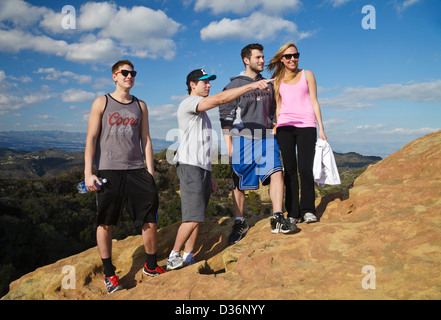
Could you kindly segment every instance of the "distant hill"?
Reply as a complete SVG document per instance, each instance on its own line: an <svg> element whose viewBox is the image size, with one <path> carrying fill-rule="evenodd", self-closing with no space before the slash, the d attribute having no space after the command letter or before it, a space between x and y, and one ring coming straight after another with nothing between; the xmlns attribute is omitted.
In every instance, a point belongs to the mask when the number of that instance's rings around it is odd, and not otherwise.
<svg viewBox="0 0 441 320"><path fill-rule="evenodd" d="M52 148L30 152L18 150L14 150L5 148L0 148L0 178L17 178L30 179L54 177L76 167L80 167L84 166L84 152L79 152L72 153Z"/></svg>
<svg viewBox="0 0 441 320"><path fill-rule="evenodd" d="M80 152L84 151L87 132L44 131L2 131L0 134L0 148L7 148L17 150L35 151L50 148L54 148L69 152ZM160 152L170 146L174 142L158 139L152 139L154 153Z"/></svg>
<svg viewBox="0 0 441 320"><path fill-rule="evenodd" d="M66 171L75 167L83 167L84 163L84 153L86 133L80 132L50 131L4 131L0 133L0 178L29 178L29 179L54 177ZM341 172L349 169L360 168L378 161L383 158L375 156L364 156L353 152L343 154L334 152L338 168ZM158 153L170 147L174 142L158 139L152 139L154 153Z"/></svg>
<svg viewBox="0 0 441 320"><path fill-rule="evenodd" d="M334 152L335 159L338 167L340 171L347 169L359 168L379 161L383 159L382 158L377 156L364 156L354 152L345 153L343 154Z"/></svg>
<svg viewBox="0 0 441 320"><path fill-rule="evenodd" d="M48 178L57 176L73 168L84 166L84 152L69 152L53 148L49 148L30 152L21 150L17 150L6 148L0 148L0 178L20 178L27 179ZM336 162L340 172L356 168L360 168L381 160L381 157L369 156L363 156L356 153L351 153L343 154L335 153Z"/></svg>
<svg viewBox="0 0 441 320"><path fill-rule="evenodd" d="M0 133L0 147L18 150L33 151L50 148L54 148L70 152L84 151L86 137L86 133L59 131L4 131Z"/></svg>

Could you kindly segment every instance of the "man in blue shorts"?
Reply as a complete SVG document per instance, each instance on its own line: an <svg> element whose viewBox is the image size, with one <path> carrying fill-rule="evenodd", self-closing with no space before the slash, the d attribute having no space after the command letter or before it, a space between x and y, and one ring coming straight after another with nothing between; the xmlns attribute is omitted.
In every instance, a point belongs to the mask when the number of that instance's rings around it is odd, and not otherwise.
<svg viewBox="0 0 441 320"><path fill-rule="evenodd" d="M272 129L276 121L275 116L276 106L272 84L269 90L264 91L260 90L251 91L243 95L236 100L219 107L220 119L224 137L229 154L232 159L233 177L233 199L236 219L231 233L228 240L230 244L240 241L249 229L244 217L245 190L255 190L259 188L259 184L270 185L270 196L273 208L274 216L271 220L271 233L291 233L299 230L294 223L285 219L282 210L282 206L284 186L280 153L276 138L272 133ZM263 50L263 46L259 44L250 44L242 49L241 56L246 70L231 80L225 90L245 85L263 79L261 75L265 65Z"/></svg>
<svg viewBox="0 0 441 320"><path fill-rule="evenodd" d="M85 152L85 183L88 191L97 191L97 243L105 274L105 284L108 294L123 289L111 260L112 246L112 226L117 224L125 204L132 214L136 226L142 227L142 235L146 256L143 273L149 276L156 276L166 271L157 265L156 253L157 249L157 231L156 227L158 204L158 193L153 176L154 170L152 144L149 132L148 110L145 102L131 95L130 91L135 82L136 72L132 63L127 60L120 60L112 66L112 75L116 88L113 93L97 98L92 105L89 121ZM102 184L97 177L106 178L107 182L100 191L94 184ZM91 172L94 163L98 171L98 177Z"/></svg>

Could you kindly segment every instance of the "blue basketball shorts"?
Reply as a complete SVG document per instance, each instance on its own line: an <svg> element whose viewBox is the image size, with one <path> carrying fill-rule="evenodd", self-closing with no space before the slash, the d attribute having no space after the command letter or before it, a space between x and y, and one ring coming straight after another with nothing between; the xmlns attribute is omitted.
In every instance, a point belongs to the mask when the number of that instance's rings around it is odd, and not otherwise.
<svg viewBox="0 0 441 320"><path fill-rule="evenodd" d="M270 183L270 176L274 173L283 170L281 163L279 146L275 137L272 135L262 139L249 139L242 137L233 137L233 144L232 167L234 172L237 177L233 180L234 188L238 188L240 190L255 190L259 188L259 179L263 186Z"/></svg>

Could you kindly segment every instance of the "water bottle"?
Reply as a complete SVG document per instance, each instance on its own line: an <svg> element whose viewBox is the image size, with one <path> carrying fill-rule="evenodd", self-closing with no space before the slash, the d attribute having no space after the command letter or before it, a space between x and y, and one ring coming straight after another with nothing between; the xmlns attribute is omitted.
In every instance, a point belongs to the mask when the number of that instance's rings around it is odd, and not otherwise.
<svg viewBox="0 0 441 320"><path fill-rule="evenodd" d="M85 185L85 181L83 181L79 183L78 182L77 189L80 194L83 194L89 192L86 187ZM98 178L103 185L104 184L108 181L106 180L108 179ZM96 182L95 181L95 186L99 189L103 188L102 187L102 185L101 186Z"/></svg>

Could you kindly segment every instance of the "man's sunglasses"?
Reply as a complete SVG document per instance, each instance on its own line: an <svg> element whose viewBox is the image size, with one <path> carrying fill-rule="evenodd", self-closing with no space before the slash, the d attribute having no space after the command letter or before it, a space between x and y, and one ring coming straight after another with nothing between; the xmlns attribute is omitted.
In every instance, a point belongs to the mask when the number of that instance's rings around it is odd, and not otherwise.
<svg viewBox="0 0 441 320"><path fill-rule="evenodd" d="M292 54L286 54L282 56L286 58L284 59L290 60L294 57L296 59L298 59L300 55L300 53L296 53Z"/></svg>
<svg viewBox="0 0 441 320"><path fill-rule="evenodd" d="M129 73L133 78L136 77L137 72L133 70L134 71L124 70L125 69L115 72L115 74L121 73L124 77L126 77L128 76Z"/></svg>

